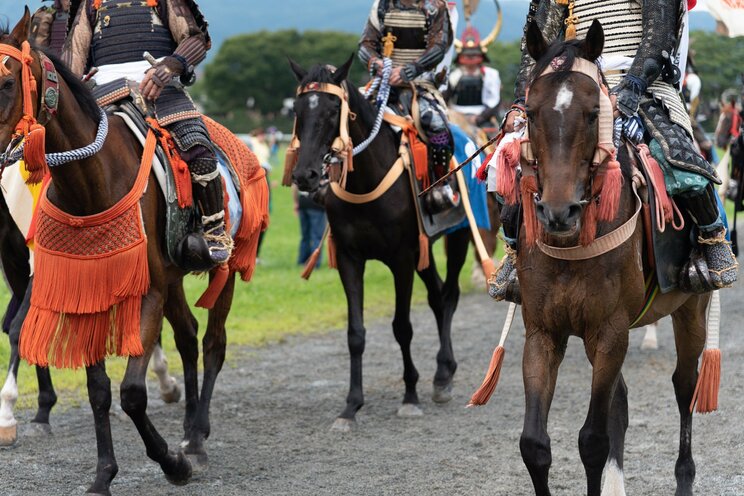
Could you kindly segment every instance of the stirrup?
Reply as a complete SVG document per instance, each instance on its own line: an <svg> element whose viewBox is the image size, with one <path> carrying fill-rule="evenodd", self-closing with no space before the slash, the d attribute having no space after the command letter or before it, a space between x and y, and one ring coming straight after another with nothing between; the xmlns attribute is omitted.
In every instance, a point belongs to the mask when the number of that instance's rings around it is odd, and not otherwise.
<svg viewBox="0 0 744 496"><path fill-rule="evenodd" d="M225 228L224 217L224 210L214 215L202 217L202 222L204 226L204 232L203 237L207 244L209 251L210 258L214 264L222 264L227 262L231 255L234 245L232 238Z"/></svg>
<svg viewBox="0 0 744 496"><path fill-rule="evenodd" d="M521 290L516 269L516 250L507 245L505 247L506 254L498 267L491 276L488 281L488 294L497 301L509 301L517 304L521 304Z"/></svg>

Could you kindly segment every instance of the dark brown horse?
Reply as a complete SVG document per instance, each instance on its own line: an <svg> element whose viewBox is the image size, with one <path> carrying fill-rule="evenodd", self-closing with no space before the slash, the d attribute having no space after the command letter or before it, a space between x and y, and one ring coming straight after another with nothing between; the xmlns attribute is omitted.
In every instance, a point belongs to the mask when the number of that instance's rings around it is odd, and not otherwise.
<svg viewBox="0 0 744 496"><path fill-rule="evenodd" d="M579 436L579 450L586 473L588 495L625 495L622 473L624 438L628 423L627 389L621 371L628 345L629 327L644 304L644 268L647 264L642 223L638 222L631 237L610 252L585 260L571 261L552 258L537 247L526 246L526 228L522 229L517 265L522 295L522 312L526 330L523 364L526 409L520 447L537 495L549 495L548 474L552 462L547 421L559 369L570 335L583 339L587 356L593 368L590 407ZM546 244L561 247L578 246L582 218L595 170L590 166L598 141L599 86L593 79L571 69L575 57L595 61L602 51L604 38L601 26L595 21L585 40L561 43L548 47L536 25L531 23L527 32L528 51L537 62L529 91L527 116L535 163L522 165L533 169L537 178L538 193L524 196L521 202L534 202L542 233L539 238ZM711 294L691 295L675 291L658 296L649 312L634 326L642 326L667 315L672 316L677 350L677 366L672 378L681 420L679 455L676 465L677 495L691 495L695 469L691 452L692 400L698 374L697 365L706 338L706 310ZM628 152L619 155L624 175L618 216L612 222L599 222L597 237L610 232L632 217L637 202L632 191ZM562 64L557 72L541 74L557 57ZM606 482L600 487L604 469Z"/></svg>
<svg viewBox="0 0 744 496"><path fill-rule="evenodd" d="M225 322L231 306L235 275L230 275L209 316L208 326L203 340L204 370L202 389L198 391L197 362L198 356L197 323L188 306L182 284L185 273L170 263L164 255L165 205L155 176L151 174L148 187L140 202L146 231L150 287L142 300L141 323L141 339L145 354L129 358L126 374L120 387L122 408L132 419L144 442L148 456L160 465L168 480L177 484L187 483L192 473L192 463L207 464L204 443L210 432L209 407L216 378L224 361L226 340ZM108 115L109 133L101 152L89 158L51 168L52 183L47 196L55 206L74 216L92 215L110 208L131 189L141 161L142 147L120 118ZM147 416L147 392L145 382L148 363L159 336L164 315L174 328L176 345L183 361L186 398L183 451L170 449ZM83 147L93 142L99 126L100 110L86 86L59 62L52 58L59 76L59 106L57 115L46 124L46 152L60 152ZM89 399L94 415L98 453L97 476L87 492L109 494L109 487L118 470L114 455L109 418L111 399L110 381L102 361L86 368ZM0 148L5 149L23 112L22 103L23 88L20 62L12 58L6 65L11 74L0 77ZM0 44L19 48L28 35L30 16L27 8L25 14L9 35L0 38ZM41 94L42 76L38 53L33 51L31 67L37 84L36 93ZM34 111L38 112L38 102L34 102Z"/></svg>
<svg viewBox="0 0 744 496"><path fill-rule="evenodd" d="M395 314L392 326L403 355L405 391L399 416L421 415L416 387L419 375L413 363L410 346L414 334L410 319L410 307L414 277L419 251L416 207L407 175L403 173L380 198L365 204L350 204L320 186L324 175L323 164L340 129L341 101L337 96L309 90L295 100L296 131L302 145L292 178L301 190L321 194L337 249L337 265L347 299L348 317L348 346L351 357L350 386L345 407L334 424L334 429L349 430L364 402L362 383L362 356L365 345L365 330L363 320L363 286L366 260L380 260L392 271L395 288ZM460 294L458 277L466 256L470 235L468 229L460 229L447 236L447 275L444 283L438 274L431 254L429 267L417 273L427 288L429 304L435 315L440 341L434 384L434 402L450 401L453 377L457 367L451 343L451 324ZM350 111L357 116L348 123L352 143L360 143L370 136L377 111L346 79L353 57L345 64L334 72L323 66L315 66L309 72L292 62L292 68L302 89L313 83L329 84L344 89L348 97ZM354 172L349 173L345 188L352 193L361 194L373 191L386 175L397 159L400 139L389 125L383 124L379 134L367 149L354 158Z"/></svg>

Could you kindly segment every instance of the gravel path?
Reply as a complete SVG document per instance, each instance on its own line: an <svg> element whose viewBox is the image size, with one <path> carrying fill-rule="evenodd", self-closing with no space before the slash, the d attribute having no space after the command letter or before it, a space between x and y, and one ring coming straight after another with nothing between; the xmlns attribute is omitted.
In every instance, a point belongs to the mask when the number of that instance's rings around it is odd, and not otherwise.
<svg viewBox="0 0 744 496"><path fill-rule="evenodd" d="M508 307L479 294L463 297L455 318L454 346L459 363L453 402L443 406L432 403L430 396L437 346L435 321L426 307L414 311L414 359L421 376L419 391L425 416L415 419L398 419L395 414L403 393L401 356L388 321L369 322L364 360L366 404L358 415L358 425L351 434L332 433L328 429L344 403L349 373L345 333L336 331L319 336L289 339L284 343L258 349L246 348L233 353L233 367L226 367L219 378L212 408L212 433L207 445L211 467L183 488L168 485L155 463L147 459L140 439L128 418L119 409L111 421L120 471L112 486L113 494L194 495L460 495L534 495L518 446L524 406L520 355L524 330L518 317L507 347L507 353L498 390L487 407L466 410L463 406L482 379ZM671 381L675 358L670 319L664 319L659 330L659 351L639 351L642 332L633 332L624 371L629 390L630 425L626 442L626 490L629 495L671 495L675 486L673 471L677 453L679 422ZM697 464L696 495L744 495L744 365L743 292L741 283L735 289L722 292L722 343L724 362L720 412L694 419L693 450ZM93 479L96 461L92 416L87 407L52 414L54 436L43 438L22 437L14 448L0 450L0 495L56 495L81 494ZM578 433L588 409L590 369L579 340L572 338L560 373L549 425L553 451L552 486L555 495L576 495L585 492L584 475L577 448ZM149 412L164 437L174 445L180 440L183 403L170 406L151 398ZM31 419L31 411L18 412L22 423Z"/></svg>

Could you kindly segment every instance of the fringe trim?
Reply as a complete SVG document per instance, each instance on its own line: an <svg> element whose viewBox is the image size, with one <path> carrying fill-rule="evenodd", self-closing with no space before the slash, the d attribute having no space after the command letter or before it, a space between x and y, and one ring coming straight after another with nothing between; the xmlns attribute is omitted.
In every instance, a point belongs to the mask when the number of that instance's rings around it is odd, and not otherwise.
<svg viewBox="0 0 744 496"><path fill-rule="evenodd" d="M429 252L429 240L428 236L424 233L419 233L419 258L417 266L417 271L421 272L429 267L430 263Z"/></svg>
<svg viewBox="0 0 744 496"><path fill-rule="evenodd" d="M467 407L480 406L485 405L493 394L498 383L506 349L500 345L495 348L492 356L487 373L481 385L478 389L472 396Z"/></svg>
<svg viewBox="0 0 744 496"><path fill-rule="evenodd" d="M703 353L697 382L690 406L690 412L692 413L694 407L697 413L710 413L718 409L718 399L720 386L721 372L721 349L706 349Z"/></svg>
<svg viewBox="0 0 744 496"><path fill-rule="evenodd" d="M231 271L240 272L242 281L250 281L254 272L260 235L269 226L269 215L268 211L269 195L268 186L265 179L265 171L260 167L258 172L251 180L242 181L240 197L243 212L240 226L234 237L235 243L231 258L228 263Z"/></svg>
<svg viewBox="0 0 744 496"><path fill-rule="evenodd" d="M336 244L331 231L330 230L327 240L328 265L329 268L334 269L338 269L337 260Z"/></svg>
<svg viewBox="0 0 744 496"><path fill-rule="evenodd" d="M526 235L526 241L528 246L534 246L540 233L540 226L536 216L534 198L534 194L537 193L537 181L535 175L529 175L521 177L520 185L523 213Z"/></svg>

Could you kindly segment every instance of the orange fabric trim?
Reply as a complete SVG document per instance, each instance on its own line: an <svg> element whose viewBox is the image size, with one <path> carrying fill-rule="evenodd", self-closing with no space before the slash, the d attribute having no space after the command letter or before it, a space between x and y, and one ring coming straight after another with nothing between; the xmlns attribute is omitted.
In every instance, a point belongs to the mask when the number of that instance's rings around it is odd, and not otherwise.
<svg viewBox="0 0 744 496"><path fill-rule="evenodd" d="M110 354L122 356L138 356L144 353L140 337L141 309L142 298L149 291L150 281L147 253L147 241L142 220L140 201L147 183L157 140L153 130L149 130L139 170L132 189L114 206L102 213L79 217L66 214L48 200L48 186L43 190L39 205L39 223L35 239L35 278L31 298L31 307L21 332L20 355L34 365L74 368L96 364Z"/></svg>
<svg viewBox="0 0 744 496"><path fill-rule="evenodd" d="M176 191L179 207L182 209L193 205L193 196L191 175L187 164L182 158L176 146L175 141L169 131L160 125L156 119L148 117L146 120L149 125L157 131L160 144L170 163L170 166L174 174Z"/></svg>

